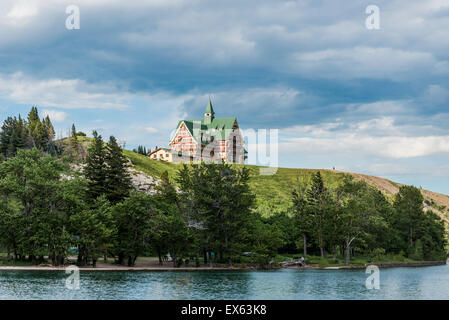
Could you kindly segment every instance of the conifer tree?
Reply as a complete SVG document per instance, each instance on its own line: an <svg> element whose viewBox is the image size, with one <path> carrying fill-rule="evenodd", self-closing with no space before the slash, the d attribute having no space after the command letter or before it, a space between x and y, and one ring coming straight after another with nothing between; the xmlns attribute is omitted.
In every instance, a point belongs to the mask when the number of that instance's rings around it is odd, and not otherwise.
<svg viewBox="0 0 449 320"><path fill-rule="evenodd" d="M329 195L328 190L324 187L324 183L320 172L318 171L312 175L312 180L310 189L306 193L306 197L308 206L313 216L312 222L316 233L317 243L320 249L320 253L321 257L324 257L325 236L326 218L327 207L329 202Z"/></svg>
<svg viewBox="0 0 449 320"><path fill-rule="evenodd" d="M75 153L78 151L78 147L79 147L77 135L76 131L75 124L72 124L71 135L71 144L72 148Z"/></svg>
<svg viewBox="0 0 449 320"><path fill-rule="evenodd" d="M40 148L39 147L39 131L40 121L37 108L33 106L30 111L27 118L28 128L31 139L30 138L31 146L32 147Z"/></svg>
<svg viewBox="0 0 449 320"><path fill-rule="evenodd" d="M93 141L88 149L87 164L85 170L85 176L88 181L87 189L87 193L90 199L93 200L106 193L106 179L105 156L105 149L101 135L98 135L97 131L93 131Z"/></svg>
<svg viewBox="0 0 449 320"><path fill-rule="evenodd" d="M109 201L114 204L120 202L125 198L129 196L129 193L132 186L130 176L127 170L128 166L127 163L127 159L124 155L121 147L119 146L115 137L111 136L107 145L107 151L105 159L106 165L106 185L107 183L106 195Z"/></svg>
<svg viewBox="0 0 449 320"><path fill-rule="evenodd" d="M48 114L44 120L45 125L47 130L48 141L50 142L54 140L55 136L55 131Z"/></svg>

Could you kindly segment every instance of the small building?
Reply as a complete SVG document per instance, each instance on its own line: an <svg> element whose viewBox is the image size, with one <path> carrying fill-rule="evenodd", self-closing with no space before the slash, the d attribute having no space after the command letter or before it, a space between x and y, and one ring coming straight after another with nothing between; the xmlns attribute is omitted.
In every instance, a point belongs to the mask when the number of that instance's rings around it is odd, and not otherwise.
<svg viewBox="0 0 449 320"><path fill-rule="evenodd" d="M247 152L244 148L244 141L236 118L216 118L215 114L211 101L209 100L203 118L195 120L179 120L176 130L169 143L171 150L173 162L202 161L207 161L218 162L222 161L234 163L243 163L247 157Z"/></svg>
<svg viewBox="0 0 449 320"><path fill-rule="evenodd" d="M149 158L155 160L160 160L168 162L172 162L172 154L170 149L164 148L157 148L157 149L150 153L148 155Z"/></svg>

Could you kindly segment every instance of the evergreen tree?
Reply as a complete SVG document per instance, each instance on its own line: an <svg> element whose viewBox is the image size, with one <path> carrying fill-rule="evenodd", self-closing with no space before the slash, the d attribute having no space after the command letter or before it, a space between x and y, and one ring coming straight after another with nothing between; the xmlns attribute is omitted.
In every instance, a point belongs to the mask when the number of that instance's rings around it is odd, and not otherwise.
<svg viewBox="0 0 449 320"><path fill-rule="evenodd" d="M2 130L0 134L0 150L1 152L4 156L6 159L10 154L10 144L13 133L16 120L12 117L8 117L4 122L2 126Z"/></svg>
<svg viewBox="0 0 449 320"><path fill-rule="evenodd" d="M86 161L87 162L86 166L84 170L86 179L88 180L87 189L88 197L92 200L97 198L102 195L107 193L107 187L106 183L107 171L105 160L106 152L101 135L98 135L97 131L93 131L93 140L91 144L88 149L88 153Z"/></svg>
<svg viewBox="0 0 449 320"><path fill-rule="evenodd" d="M397 194L395 198L394 206L396 210L398 219L397 220L397 224L403 232L404 238L407 238L410 247L413 247L414 242L417 238L416 228L418 225L424 214L423 209L423 204L424 200L419 189L415 187L411 186L402 186Z"/></svg>
<svg viewBox="0 0 449 320"><path fill-rule="evenodd" d="M111 206L104 195L95 199L92 206L88 209L78 212L70 217L70 223L73 229L76 230L77 237L77 243L79 247L78 261L78 265L85 266L91 261L94 268L97 261L100 256L105 254L112 245L116 234L116 227L114 223Z"/></svg>
<svg viewBox="0 0 449 320"><path fill-rule="evenodd" d="M149 248L150 240L151 219L154 211L154 206L152 197L139 192L133 191L131 195L122 202L117 204L113 209L113 214L117 229L117 236L113 250L118 258L118 263L121 265L126 257L128 266L133 266L138 256L140 256Z"/></svg>
<svg viewBox="0 0 449 320"><path fill-rule="evenodd" d="M115 137L111 136L107 146L107 152L105 157L106 169L106 195L109 201L113 204L120 202L125 198L129 196L129 193L132 187L131 179L127 169L128 167L128 159L124 156L122 148L119 146Z"/></svg>
<svg viewBox="0 0 449 320"><path fill-rule="evenodd" d="M307 207L306 190L306 186L298 181L298 187L293 190L292 194L293 206L292 208L295 225L298 231L302 238L303 241L298 241L298 245L301 242L304 256L308 255L307 254L307 240L312 232L312 217Z"/></svg>
<svg viewBox="0 0 449 320"><path fill-rule="evenodd" d="M35 147L39 149L41 148L40 144L41 124L37 108L33 106L30 111L28 115L27 121L29 134L30 134L31 142L32 143L31 147Z"/></svg>
<svg viewBox="0 0 449 320"><path fill-rule="evenodd" d="M78 150L79 146L75 124L72 124L71 133L71 146L73 150L74 153L76 154Z"/></svg>
<svg viewBox="0 0 449 320"><path fill-rule="evenodd" d="M321 257L324 257L325 243L325 235L327 210L329 207L329 194L328 190L324 187L324 183L320 172L318 171L312 175L312 180L310 188L306 191L307 206L313 216L312 220L312 224L315 232L317 243L320 249L320 253Z"/></svg>
<svg viewBox="0 0 449 320"><path fill-rule="evenodd" d="M48 114L44 120L45 126L47 130L48 141L51 142L54 140L55 136L55 131Z"/></svg>
<svg viewBox="0 0 449 320"><path fill-rule="evenodd" d="M193 165L190 170L185 165L179 173L177 179L182 192L182 198L189 214L186 218L203 231L203 236L209 251L213 249L222 254L226 254L230 267L233 263L233 258L237 252L240 252L245 236L241 231L249 221L251 208L254 202L254 196L251 192L248 185L249 171L245 168L238 169L224 162L219 164L213 163L203 163L199 165Z"/></svg>

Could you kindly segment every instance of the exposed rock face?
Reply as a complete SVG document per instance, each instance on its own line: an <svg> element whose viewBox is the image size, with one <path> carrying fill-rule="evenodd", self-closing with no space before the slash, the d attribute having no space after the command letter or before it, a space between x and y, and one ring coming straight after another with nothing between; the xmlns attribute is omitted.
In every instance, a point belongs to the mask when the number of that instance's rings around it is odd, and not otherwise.
<svg viewBox="0 0 449 320"><path fill-rule="evenodd" d="M131 178L132 184L137 191L140 191L151 195L155 194L155 186L158 185L159 181L141 171L135 169L130 166L127 168ZM78 172L82 173L84 168L87 164L71 164L71 169ZM73 177L68 176L62 178L70 179Z"/></svg>
<svg viewBox="0 0 449 320"><path fill-rule="evenodd" d="M156 180L153 177L146 174L133 168L129 168L128 170L130 174L134 188L139 191L152 195L156 193L154 187L160 182Z"/></svg>

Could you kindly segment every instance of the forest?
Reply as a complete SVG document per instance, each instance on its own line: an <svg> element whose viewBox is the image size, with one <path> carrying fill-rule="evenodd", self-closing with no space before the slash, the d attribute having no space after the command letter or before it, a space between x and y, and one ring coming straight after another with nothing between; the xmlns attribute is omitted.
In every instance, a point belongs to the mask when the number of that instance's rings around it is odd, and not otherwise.
<svg viewBox="0 0 449 320"><path fill-rule="evenodd" d="M263 218L256 209L254 191L249 187L250 172L246 167L223 163L194 163L181 165L174 175L163 173L151 194L136 191L133 187L129 170L130 163L113 135L106 142L95 130L86 151L78 140L84 133L77 132L74 124L67 144L56 140L50 117L40 119L37 108L33 107L26 118L9 117L4 121L0 134L0 245L10 261L37 264L48 262L55 266L67 264L70 256L76 256L76 265L95 267L99 259L113 258L114 263L134 266L139 257L156 256L162 265L165 254L170 253L174 267L224 264L231 267L244 263L261 267L274 266L279 257L296 256L329 258L348 265L357 256L377 258L389 255L416 260L445 260L446 232L442 220L430 210L424 210L424 200L419 189L412 186L402 186L392 200L366 183L347 176L339 186L331 188L325 185L319 171L314 172L311 182L299 179L291 188L290 206L286 211ZM146 154L141 146L137 153Z"/></svg>

